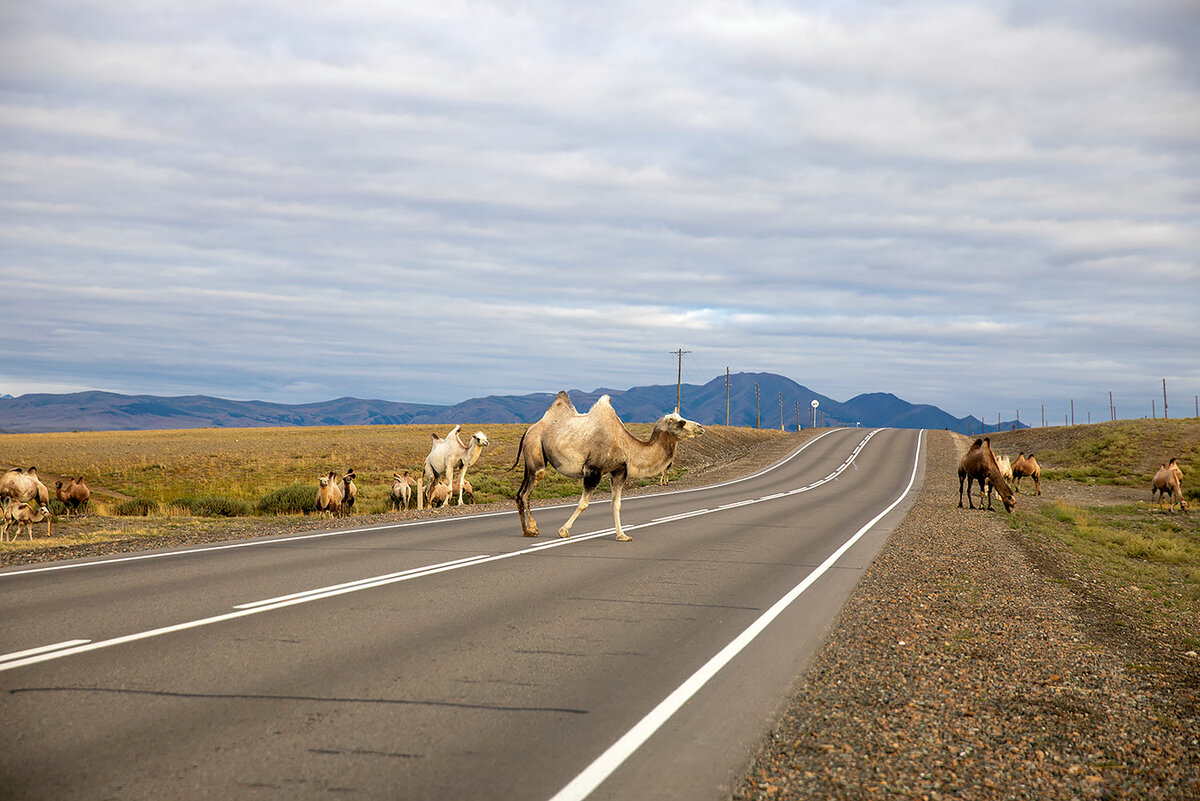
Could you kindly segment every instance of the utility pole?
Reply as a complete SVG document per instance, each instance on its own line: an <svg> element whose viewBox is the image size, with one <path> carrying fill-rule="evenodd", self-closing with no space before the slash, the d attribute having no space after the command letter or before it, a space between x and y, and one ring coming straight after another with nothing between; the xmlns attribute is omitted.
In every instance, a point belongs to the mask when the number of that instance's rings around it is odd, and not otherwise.
<svg viewBox="0 0 1200 801"><path fill-rule="evenodd" d="M759 385L757 381L755 384L756 410L756 421L755 428L760 429L760 402Z"/></svg>
<svg viewBox="0 0 1200 801"><path fill-rule="evenodd" d="M672 353L678 356L677 392L676 412L681 414L681 385L682 355L692 352L680 349Z"/></svg>
<svg viewBox="0 0 1200 801"><path fill-rule="evenodd" d="M1167 401L1166 382L1164 377L1162 380L1163 389L1164 407L1164 420L1168 419L1168 406Z"/></svg>
<svg viewBox="0 0 1200 801"><path fill-rule="evenodd" d="M730 422L730 380L729 367L727 366L725 385L726 391L726 426L729 426Z"/></svg>
<svg viewBox="0 0 1200 801"><path fill-rule="evenodd" d="M1074 418L1073 398L1070 401L1070 423L1073 427L1075 423Z"/></svg>
<svg viewBox="0 0 1200 801"><path fill-rule="evenodd" d="M800 419L799 405L798 400L795 403L795 408L797 424L797 431L799 431L801 426Z"/></svg>
<svg viewBox="0 0 1200 801"><path fill-rule="evenodd" d="M1200 419L1200 395L1196 395L1194 398L1196 410L1196 417Z"/></svg>
<svg viewBox="0 0 1200 801"><path fill-rule="evenodd" d="M1110 420L1115 422L1115 407L1113 403L1112 391L1109 391L1110 409Z"/></svg>
<svg viewBox="0 0 1200 801"><path fill-rule="evenodd" d="M785 430L783 404L783 394L781 390L779 393L780 423L780 429L781 431Z"/></svg>
<svg viewBox="0 0 1200 801"><path fill-rule="evenodd" d="M1041 427L1046 427L1045 417L1044 402L1041 406Z"/></svg>

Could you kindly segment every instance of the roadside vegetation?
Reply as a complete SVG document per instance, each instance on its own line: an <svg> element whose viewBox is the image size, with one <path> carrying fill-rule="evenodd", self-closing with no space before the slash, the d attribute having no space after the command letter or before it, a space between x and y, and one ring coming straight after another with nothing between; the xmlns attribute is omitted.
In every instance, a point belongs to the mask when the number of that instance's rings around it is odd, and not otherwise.
<svg viewBox="0 0 1200 801"><path fill-rule="evenodd" d="M1052 545L1068 556L1074 579L1094 582L1101 593L1114 600L1115 606L1138 618L1125 624L1151 628L1193 650L1200 651L1200 419L1122 421L1084 426L1025 430L991 435L996 452L1014 456L1020 451L1035 453L1042 467L1043 494L1039 499L1029 495L1028 479L1023 481L1017 509L1008 519L1011 527L1038 542ZM1184 469L1184 491L1190 510L1185 512L1151 503L1151 478L1159 466L1174 456Z"/></svg>

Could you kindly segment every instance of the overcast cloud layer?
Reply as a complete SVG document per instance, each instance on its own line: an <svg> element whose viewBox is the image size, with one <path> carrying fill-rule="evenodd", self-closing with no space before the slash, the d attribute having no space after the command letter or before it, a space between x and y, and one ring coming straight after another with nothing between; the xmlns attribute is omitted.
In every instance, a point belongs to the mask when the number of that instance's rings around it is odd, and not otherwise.
<svg viewBox="0 0 1200 801"><path fill-rule="evenodd" d="M1073 397L1077 418L1107 419L1109 390L1122 417L1148 415L1166 377L1173 417L1190 415L1200 386L1200 61L1200 9L1193 0L957 3L575 2L41 2L0 6L0 273L6 293L0 393L90 390L307 402L345 395L446 404L481 395L673 383L681 347L685 382L702 383L726 371L775 371L839 400L874 390L976 416L1063 421Z"/></svg>

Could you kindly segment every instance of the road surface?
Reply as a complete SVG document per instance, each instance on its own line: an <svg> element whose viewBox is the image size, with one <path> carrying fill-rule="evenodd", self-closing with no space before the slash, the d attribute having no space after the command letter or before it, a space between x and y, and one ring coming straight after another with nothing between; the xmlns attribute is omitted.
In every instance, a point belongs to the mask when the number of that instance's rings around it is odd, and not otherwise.
<svg viewBox="0 0 1200 801"><path fill-rule="evenodd" d="M751 477L713 487L625 498L621 520L633 543L614 542L610 505L595 501L565 540L554 535L570 507L536 509L544 535L522 538L515 511L409 522L0 570L0 787L6 797L37 799L361 798L366 799L723 799L741 774L788 692L872 557L910 504L923 476L923 438L918 431L842 429L819 435L778 465Z"/></svg>

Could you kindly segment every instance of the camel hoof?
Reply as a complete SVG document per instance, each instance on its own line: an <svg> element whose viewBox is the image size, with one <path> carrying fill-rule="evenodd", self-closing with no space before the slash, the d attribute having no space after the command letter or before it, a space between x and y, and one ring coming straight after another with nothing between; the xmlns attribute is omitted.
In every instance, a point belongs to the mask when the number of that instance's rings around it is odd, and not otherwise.
<svg viewBox="0 0 1200 801"><path fill-rule="evenodd" d="M525 531L524 534L525 537L535 537L539 536L540 532L535 530L533 531Z"/></svg>
<svg viewBox="0 0 1200 801"><path fill-rule="evenodd" d="M571 535L569 529L565 528L560 528L558 531L559 536L562 538L567 538Z"/></svg>
<svg viewBox="0 0 1200 801"><path fill-rule="evenodd" d="M617 534L616 539L618 541L625 542L632 541L633 538L622 532Z"/></svg>

